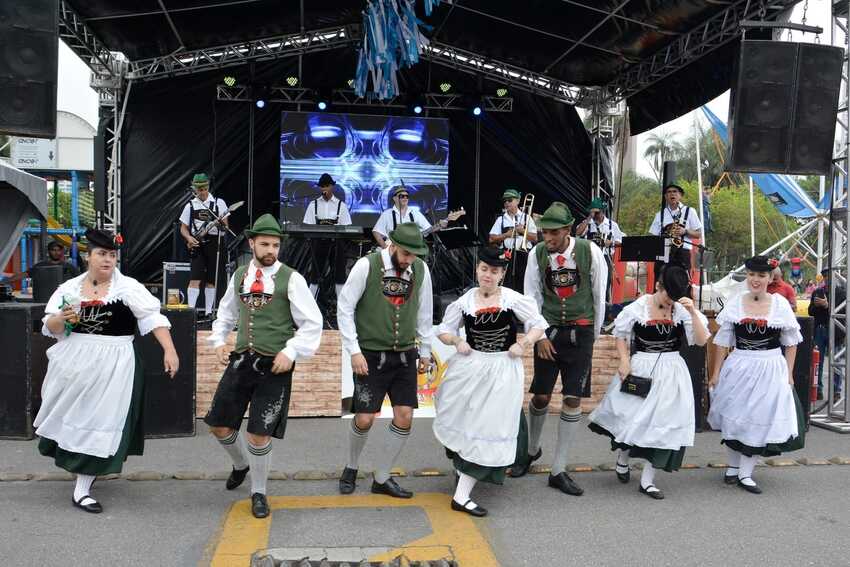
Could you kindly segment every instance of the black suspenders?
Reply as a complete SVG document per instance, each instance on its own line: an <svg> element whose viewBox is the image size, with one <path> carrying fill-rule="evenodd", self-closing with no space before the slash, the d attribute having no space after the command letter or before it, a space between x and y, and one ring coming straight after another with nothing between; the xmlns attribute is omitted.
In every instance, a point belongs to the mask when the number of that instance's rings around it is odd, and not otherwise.
<svg viewBox="0 0 850 567"><path fill-rule="evenodd" d="M397 222L396 218L395 211L394 209L391 210L393 222L393 229L394 231L397 227ZM415 222L413 217L412 210L408 212L409 220L409 222Z"/></svg>

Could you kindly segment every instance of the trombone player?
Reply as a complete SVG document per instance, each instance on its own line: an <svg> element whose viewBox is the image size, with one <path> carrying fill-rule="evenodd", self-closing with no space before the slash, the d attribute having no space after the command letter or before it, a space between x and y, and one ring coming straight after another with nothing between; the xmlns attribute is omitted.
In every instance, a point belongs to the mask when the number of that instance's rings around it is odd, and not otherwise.
<svg viewBox="0 0 850 567"><path fill-rule="evenodd" d="M520 209L520 193L514 189L506 189L502 196L504 210L502 215L496 219L489 233L489 244L510 252L511 261L507 268L503 285L521 293L523 292L523 280L529 252L538 241L537 228L532 216L534 195L526 194Z"/></svg>

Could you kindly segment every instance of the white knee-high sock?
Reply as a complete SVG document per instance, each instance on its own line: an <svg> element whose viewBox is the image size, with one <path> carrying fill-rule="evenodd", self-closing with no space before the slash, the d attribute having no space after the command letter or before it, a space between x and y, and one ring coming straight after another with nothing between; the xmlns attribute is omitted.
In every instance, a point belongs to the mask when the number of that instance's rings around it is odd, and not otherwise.
<svg viewBox="0 0 850 567"><path fill-rule="evenodd" d="M244 441L239 435L239 430L234 430L232 434L224 438L217 438L218 441L231 458L235 469L242 470L249 466L248 465L245 453Z"/></svg>
<svg viewBox="0 0 850 567"><path fill-rule="evenodd" d="M581 416L581 411L580 407L572 408L564 404L560 416L558 431L557 446L551 469L551 475L555 476L565 471L567 463L569 447L576 431L578 429Z"/></svg>
<svg viewBox="0 0 850 567"><path fill-rule="evenodd" d="M196 306L198 298L199 298L200 292L198 288L189 287L187 290L187 299L189 307L193 308Z"/></svg>
<svg viewBox="0 0 850 567"><path fill-rule="evenodd" d="M90 495L90 490L96 476L92 475L87 475L77 474L74 492L74 500L84 505L91 503L87 501L80 502L80 499L86 496Z"/></svg>
<svg viewBox="0 0 850 567"><path fill-rule="evenodd" d="M528 453L533 456L536 455L540 448L540 440L548 411L548 405L542 408L537 408L531 399L528 406L529 436Z"/></svg>
<svg viewBox="0 0 850 567"><path fill-rule="evenodd" d="M470 495L473 488L477 481L475 478L457 470L458 480L456 489L453 497L454 501L463 506L470 500Z"/></svg>
<svg viewBox="0 0 850 567"><path fill-rule="evenodd" d="M209 315L212 311L213 304L215 300L215 288L211 287L205 287L205 313Z"/></svg>
<svg viewBox="0 0 850 567"><path fill-rule="evenodd" d="M410 435L411 429L403 429L397 426L391 421L388 428L388 442L377 467L374 473L374 480L380 484L385 483L390 477L390 472L396 460L400 454Z"/></svg>
<svg viewBox="0 0 850 567"><path fill-rule="evenodd" d="M308 288L310 292L313 296L315 300L316 297L318 292L318 284L309 284Z"/></svg>
<svg viewBox="0 0 850 567"><path fill-rule="evenodd" d="M749 457L741 454L738 475L739 480L744 484L753 485L757 484L752 480L752 476L758 457L754 456Z"/></svg>
<svg viewBox="0 0 850 567"><path fill-rule="evenodd" d="M646 462L643 468L640 482L642 487L646 489L650 486L654 485L655 468L650 464L652 463Z"/></svg>
<svg viewBox="0 0 850 567"><path fill-rule="evenodd" d="M267 444L262 446L256 446L249 441L248 444L248 458L251 470L250 474L251 478L251 492L254 493L266 494L266 486L271 460L270 455L272 448L272 442L270 439Z"/></svg>
<svg viewBox="0 0 850 567"><path fill-rule="evenodd" d="M349 429L349 456L347 464L347 468L355 469L359 469L359 459L362 452L368 439L369 429L360 429L357 425L355 419L351 419L351 426Z"/></svg>
<svg viewBox="0 0 850 567"><path fill-rule="evenodd" d="M339 298L341 294L343 286L343 284L335 284L335 287L336 297Z"/></svg>
<svg viewBox="0 0 850 567"><path fill-rule="evenodd" d="M725 474L727 476L738 476L741 458L742 454L727 446L727 468Z"/></svg>

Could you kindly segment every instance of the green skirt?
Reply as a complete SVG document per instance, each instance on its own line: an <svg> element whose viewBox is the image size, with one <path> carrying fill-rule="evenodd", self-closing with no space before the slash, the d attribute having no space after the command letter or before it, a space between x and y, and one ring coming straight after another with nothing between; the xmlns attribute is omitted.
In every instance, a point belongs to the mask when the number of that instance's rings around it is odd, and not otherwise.
<svg viewBox="0 0 850 567"><path fill-rule="evenodd" d="M612 433L595 423L591 422L588 426L594 432L610 438L611 446L612 451L618 449L628 451L630 458L636 458L643 459L650 463L654 468L672 472L680 468L684 459L685 447L682 447L677 450L640 447L616 442Z"/></svg>
<svg viewBox="0 0 850 567"><path fill-rule="evenodd" d="M144 374L138 350L134 349L135 359L135 368L130 406L125 423L120 444L115 454L107 459L80 453L71 452L60 448L55 441L45 438L41 438L38 445L38 449L41 454L53 458L56 466L74 474L97 475L103 475L115 473L120 473L128 455L142 455L144 448L143 414L144 400Z"/></svg>
<svg viewBox="0 0 850 567"><path fill-rule="evenodd" d="M796 415L798 428L798 437L793 437L782 443L770 443L763 447L755 447L747 445L736 440L721 440L721 444L725 444L730 448L746 456L758 456L769 457L776 456L782 453L798 450L803 448L805 444L805 435L806 427L805 418L801 403L797 395L796 390L792 389L794 398Z"/></svg>
<svg viewBox="0 0 850 567"><path fill-rule="evenodd" d="M479 481L500 485L503 485L506 475L506 467L494 467L481 465L464 460L461 456L454 452L446 449L446 456L453 461L454 468L458 471L468 475ZM523 412L521 410L515 458L515 463L521 462L522 460L527 459L528 443L527 423Z"/></svg>

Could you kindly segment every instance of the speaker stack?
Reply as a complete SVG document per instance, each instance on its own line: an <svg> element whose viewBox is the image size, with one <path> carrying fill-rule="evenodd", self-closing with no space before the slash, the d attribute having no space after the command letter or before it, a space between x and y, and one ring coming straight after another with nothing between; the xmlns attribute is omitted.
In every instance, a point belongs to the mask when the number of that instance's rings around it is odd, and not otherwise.
<svg viewBox="0 0 850 567"><path fill-rule="evenodd" d="M838 47L815 44L742 40L730 100L730 144L727 157L727 169L731 171L768 172L795 174L828 174L831 163L842 68L843 50Z"/></svg>
<svg viewBox="0 0 850 567"><path fill-rule="evenodd" d="M6 0L0 3L0 131L8 134L46 138L55 138L58 42L58 0Z"/></svg>

